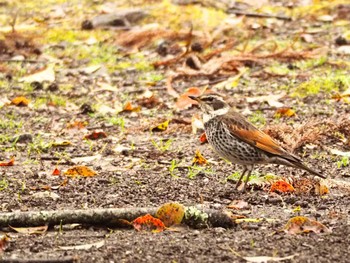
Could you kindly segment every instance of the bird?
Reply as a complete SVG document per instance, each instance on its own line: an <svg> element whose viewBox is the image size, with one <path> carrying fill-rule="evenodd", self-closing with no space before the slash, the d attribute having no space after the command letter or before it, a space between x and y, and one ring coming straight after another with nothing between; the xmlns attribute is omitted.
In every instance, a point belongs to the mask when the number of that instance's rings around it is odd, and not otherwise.
<svg viewBox="0 0 350 263"><path fill-rule="evenodd" d="M245 174L247 175L243 187L242 192L246 190L248 180L256 164L272 164L283 165L304 170L311 174L325 179L326 176L306 166L299 157L289 152L283 148L272 138L267 134L256 127L242 115L229 106L221 94L205 94L198 96L187 96L191 99L197 101L203 114L203 120L205 133L208 141L212 147L220 156L229 161L243 166L243 170L239 179L234 189L238 189Z"/></svg>

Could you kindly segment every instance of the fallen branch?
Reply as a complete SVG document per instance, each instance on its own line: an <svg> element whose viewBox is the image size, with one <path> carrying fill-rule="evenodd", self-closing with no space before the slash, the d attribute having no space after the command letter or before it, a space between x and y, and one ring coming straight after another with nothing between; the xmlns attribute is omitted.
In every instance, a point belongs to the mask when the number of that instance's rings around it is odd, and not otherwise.
<svg viewBox="0 0 350 263"><path fill-rule="evenodd" d="M105 209L101 208L88 210L69 210L47 211L14 212L4 213L0 213L0 227L4 227L9 225L14 226L30 226L55 225L75 223L93 225L116 226L125 226L125 220L130 222L138 217L146 214L150 214L154 216L158 209L155 207L136 208L115 208ZM208 215L205 225L215 227L232 227L234 224L230 217L225 213L223 211L210 209L200 209L197 210ZM185 223L193 227L199 227L203 226L203 221L199 223L198 218L191 217L185 220Z"/></svg>
<svg viewBox="0 0 350 263"><path fill-rule="evenodd" d="M68 263L79 262L79 257L77 256L64 256L66 257L54 258L45 259L39 258L1 258L1 262L4 263Z"/></svg>

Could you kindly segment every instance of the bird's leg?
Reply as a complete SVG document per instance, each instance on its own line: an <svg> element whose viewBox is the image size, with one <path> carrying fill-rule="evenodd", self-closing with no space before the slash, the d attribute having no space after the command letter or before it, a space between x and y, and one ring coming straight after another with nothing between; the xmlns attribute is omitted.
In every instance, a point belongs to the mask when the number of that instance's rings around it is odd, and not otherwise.
<svg viewBox="0 0 350 263"><path fill-rule="evenodd" d="M243 177L245 174L247 170L247 166L243 166L243 170L241 175L237 183L236 184L235 189L238 189L239 186L243 178Z"/></svg>
<svg viewBox="0 0 350 263"><path fill-rule="evenodd" d="M249 180L249 178L251 174L253 169L253 165L251 165L245 168L248 170L247 176L245 181L244 186L242 191L245 192L247 185L247 184Z"/></svg>

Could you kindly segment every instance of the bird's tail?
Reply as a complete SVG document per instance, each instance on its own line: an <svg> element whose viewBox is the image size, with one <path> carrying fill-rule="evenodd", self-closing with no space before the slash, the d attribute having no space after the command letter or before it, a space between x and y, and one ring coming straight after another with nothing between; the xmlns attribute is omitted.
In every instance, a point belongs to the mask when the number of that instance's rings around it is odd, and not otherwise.
<svg viewBox="0 0 350 263"><path fill-rule="evenodd" d="M326 176L304 165L300 159L293 155L289 155L284 158L284 155L283 157L277 156L274 157L273 160L274 163L279 164L285 165L297 168L304 170L316 176L326 179Z"/></svg>
<svg viewBox="0 0 350 263"><path fill-rule="evenodd" d="M294 163L295 167L302 169L316 176L320 177L324 179L326 179L326 176L308 167L302 163L298 162L300 163Z"/></svg>

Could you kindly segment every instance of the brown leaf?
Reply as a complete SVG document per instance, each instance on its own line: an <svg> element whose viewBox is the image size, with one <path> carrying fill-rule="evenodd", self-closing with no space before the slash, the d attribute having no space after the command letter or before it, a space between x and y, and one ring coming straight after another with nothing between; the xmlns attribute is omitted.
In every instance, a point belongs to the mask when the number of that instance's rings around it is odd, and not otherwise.
<svg viewBox="0 0 350 263"><path fill-rule="evenodd" d="M293 117L297 116L294 110L287 107L282 107L284 108L280 108L276 110L275 115L275 116L279 118L282 117Z"/></svg>
<svg viewBox="0 0 350 263"><path fill-rule="evenodd" d="M56 167L52 173L52 175L59 176L61 173L59 169L57 168Z"/></svg>
<svg viewBox="0 0 350 263"><path fill-rule="evenodd" d="M230 204L226 206L227 208L232 209L238 210L240 209L247 208L248 206L248 202L247 202L243 200L233 200Z"/></svg>
<svg viewBox="0 0 350 263"><path fill-rule="evenodd" d="M275 182L271 185L270 192L275 192L286 193L293 192L295 191L294 187L290 184L284 181L278 181L276 182Z"/></svg>
<svg viewBox="0 0 350 263"><path fill-rule="evenodd" d="M186 109L192 106L193 105L197 105L198 103L198 102L191 99L187 96L198 96L202 94L202 92L199 88L195 87L191 87L184 93L179 97L175 105L177 109L181 110Z"/></svg>
<svg viewBox="0 0 350 263"><path fill-rule="evenodd" d="M13 166L14 164L14 158L10 158L12 159L8 162L2 162L1 161L0 166Z"/></svg>
<svg viewBox="0 0 350 263"><path fill-rule="evenodd" d="M285 232L292 235L297 234L312 232L316 233L317 234L323 233L327 233L331 232L331 230L321 223L317 221L309 219L309 218L301 216L297 216L290 219L285 226L284 229Z"/></svg>
<svg viewBox="0 0 350 263"><path fill-rule="evenodd" d="M202 133L199 139L202 144L203 144L208 142L205 131L204 133Z"/></svg>
<svg viewBox="0 0 350 263"><path fill-rule="evenodd" d="M82 129L86 127L87 123L87 122L78 121L74 121L74 122L67 123L66 128L69 129Z"/></svg>
<svg viewBox="0 0 350 263"><path fill-rule="evenodd" d="M50 64L45 68L40 71L33 74L28 75L23 77L19 79L19 82L25 82L30 83L35 82L39 82L41 83L45 81L50 82L50 83L55 81L55 78L54 65Z"/></svg>
<svg viewBox="0 0 350 263"><path fill-rule="evenodd" d="M22 96L20 96L15 98L11 101L11 105L20 106L18 107L28 106L28 105L30 101L26 98Z"/></svg>
<svg viewBox="0 0 350 263"><path fill-rule="evenodd" d="M85 166L76 166L74 167L69 169L63 174L69 177L74 177L78 176L89 177L95 176L97 173L91 169Z"/></svg>
<svg viewBox="0 0 350 263"><path fill-rule="evenodd" d="M133 112L140 112L141 108L140 106L133 106L131 102L130 101L126 103L123 109L124 112L128 112L126 111Z"/></svg>
<svg viewBox="0 0 350 263"><path fill-rule="evenodd" d="M1 252L5 250L8 245L9 237L5 234L1 234L0 237L0 255L1 253Z"/></svg>
<svg viewBox="0 0 350 263"><path fill-rule="evenodd" d="M91 133L92 134L86 135L84 137L84 139L95 140L105 138L107 137L107 134L106 133L102 131L98 132L99 131L95 131Z"/></svg>
<svg viewBox="0 0 350 263"><path fill-rule="evenodd" d="M197 165L206 165L207 163L207 161L200 152L201 151L197 150L196 149L195 156L192 161L192 165L196 164Z"/></svg>
<svg viewBox="0 0 350 263"><path fill-rule="evenodd" d="M12 229L19 233L24 234L43 234L47 231L48 227L48 225L44 225L46 226L29 227L16 227L8 226Z"/></svg>
<svg viewBox="0 0 350 263"><path fill-rule="evenodd" d="M160 232L164 230L166 228L164 224L160 219L156 218L149 214L144 215L146 216L142 216L135 219L132 223L135 230L140 231L146 230L147 231L151 231Z"/></svg>

